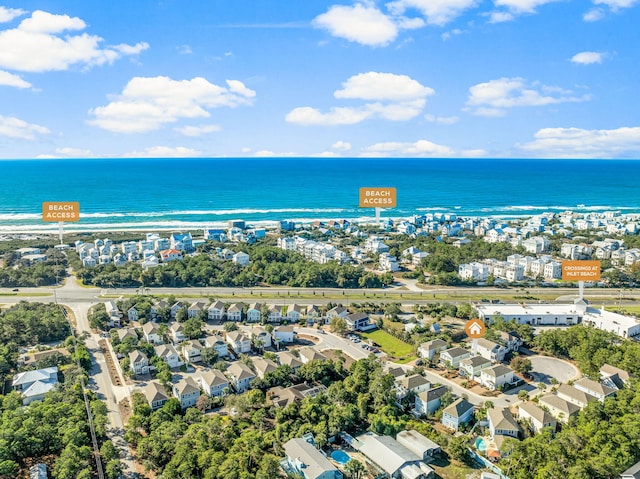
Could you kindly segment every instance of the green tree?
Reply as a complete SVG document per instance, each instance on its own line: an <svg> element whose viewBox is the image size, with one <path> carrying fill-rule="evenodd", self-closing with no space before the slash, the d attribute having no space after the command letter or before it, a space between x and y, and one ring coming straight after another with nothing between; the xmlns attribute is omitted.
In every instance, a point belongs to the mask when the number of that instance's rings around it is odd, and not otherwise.
<svg viewBox="0 0 640 479"><path fill-rule="evenodd" d="M343 335L347 332L348 328L347 322L344 318L337 316L333 316L330 321L330 328L332 332L339 335Z"/></svg>
<svg viewBox="0 0 640 479"><path fill-rule="evenodd" d="M356 459L350 459L345 466L345 471L350 479L359 479L363 476L366 471L365 467L361 462Z"/></svg>
<svg viewBox="0 0 640 479"><path fill-rule="evenodd" d="M522 356L515 356L510 362L510 367L516 372L521 374L530 372L532 369L532 364L529 359Z"/></svg>

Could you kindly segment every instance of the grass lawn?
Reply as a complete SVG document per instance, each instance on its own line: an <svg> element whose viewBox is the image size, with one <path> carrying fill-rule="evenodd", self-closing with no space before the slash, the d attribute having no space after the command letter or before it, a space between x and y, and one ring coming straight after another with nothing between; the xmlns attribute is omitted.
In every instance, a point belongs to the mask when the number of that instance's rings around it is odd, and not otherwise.
<svg viewBox="0 0 640 479"><path fill-rule="evenodd" d="M472 466L462 464L456 461L450 461L447 459L439 459L434 462L429 463L429 466L433 468L436 472L436 479L479 479L481 473L484 469L479 465L474 463Z"/></svg>
<svg viewBox="0 0 640 479"><path fill-rule="evenodd" d="M627 313L636 315L640 314L640 306L622 306L619 308L616 306L607 306L605 309L609 311L623 310Z"/></svg>
<svg viewBox="0 0 640 479"><path fill-rule="evenodd" d="M360 335L365 338L371 340L380 345L380 347L394 362L403 363L409 362L413 360L417 357L413 346L400 340L383 330L377 330L372 332L362 333Z"/></svg>

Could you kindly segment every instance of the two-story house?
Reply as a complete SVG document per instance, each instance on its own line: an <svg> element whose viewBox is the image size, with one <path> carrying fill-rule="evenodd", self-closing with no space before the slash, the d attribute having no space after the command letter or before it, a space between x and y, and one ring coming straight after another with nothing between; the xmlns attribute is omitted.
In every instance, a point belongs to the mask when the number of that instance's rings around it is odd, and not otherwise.
<svg viewBox="0 0 640 479"><path fill-rule="evenodd" d="M456 431L464 424L468 423L473 417L474 409L474 405L470 403L464 398L459 398L448 406L444 408L441 421L444 426Z"/></svg>
<svg viewBox="0 0 640 479"><path fill-rule="evenodd" d="M200 395L200 387L192 377L187 377L180 380L180 381L173 385L173 395L180 401L182 409L195 406Z"/></svg>
<svg viewBox="0 0 640 479"><path fill-rule="evenodd" d="M251 350L251 342L250 338L243 333L239 331L231 331L226 333L226 339L227 343L233 350L236 354L249 353Z"/></svg>
<svg viewBox="0 0 640 479"><path fill-rule="evenodd" d="M147 356L142 352L138 350L134 350L129 353L130 367L136 376L148 374L149 370L149 361Z"/></svg>
<svg viewBox="0 0 640 479"><path fill-rule="evenodd" d="M204 392L211 397L220 397L224 395L229 391L230 385L229 381L225 375L219 370L215 369L205 370L198 373L196 380Z"/></svg>
<svg viewBox="0 0 640 479"><path fill-rule="evenodd" d="M238 362L233 362L226 371L230 379L231 384L236 393L240 393L244 392L250 388L251 382L256 376L254 372L245 364Z"/></svg>

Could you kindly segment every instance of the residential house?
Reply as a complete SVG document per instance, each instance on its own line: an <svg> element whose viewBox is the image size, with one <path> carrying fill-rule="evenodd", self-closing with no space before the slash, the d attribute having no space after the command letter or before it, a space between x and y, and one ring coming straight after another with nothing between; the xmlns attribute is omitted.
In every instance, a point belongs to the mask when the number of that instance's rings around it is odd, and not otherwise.
<svg viewBox="0 0 640 479"><path fill-rule="evenodd" d="M480 376L482 370L489 367L493 364L490 360L482 356L475 356L462 360L460 363L459 371L461 375L467 378L474 380Z"/></svg>
<svg viewBox="0 0 640 479"><path fill-rule="evenodd" d="M508 351L506 348L492 341L482 338L473 339L472 347L472 351L476 354L494 362L499 362L503 361Z"/></svg>
<svg viewBox="0 0 640 479"><path fill-rule="evenodd" d="M302 361L291 353L287 351L284 351L277 354L278 358L279 365L287 365L291 368L292 372L296 372L302 365Z"/></svg>
<svg viewBox="0 0 640 479"><path fill-rule="evenodd" d="M138 321L139 319L139 312L136 307L135 305L134 305L127 310L127 317L129 321Z"/></svg>
<svg viewBox="0 0 640 479"><path fill-rule="evenodd" d="M220 336L216 335L207 336L204 340L204 346L207 348L213 348L216 352L220 358L226 358L229 354L227 343Z"/></svg>
<svg viewBox="0 0 640 479"><path fill-rule="evenodd" d="M576 415L581 409L581 407L573 403L561 398L555 394L549 394L539 398L538 403L541 407L545 407L552 416L562 423L567 423L571 417Z"/></svg>
<svg viewBox="0 0 640 479"><path fill-rule="evenodd" d="M431 415L441 406L441 397L449 390L444 386L438 386L421 392L415 396L415 412L419 415Z"/></svg>
<svg viewBox="0 0 640 479"><path fill-rule="evenodd" d="M232 261L240 266L246 266L248 265L250 261L250 255L246 253L241 251L239 252L234 254L232 258Z"/></svg>
<svg viewBox="0 0 640 479"><path fill-rule="evenodd" d="M226 333L226 340L229 345L237 355L244 353L249 353L251 350L251 342L250 338L243 333L239 331L232 331Z"/></svg>
<svg viewBox="0 0 640 479"><path fill-rule="evenodd" d="M457 431L461 425L468 423L473 417L474 409L474 405L470 403L464 398L459 398L444 409L443 412L441 421L444 426Z"/></svg>
<svg viewBox="0 0 640 479"><path fill-rule="evenodd" d="M272 337L264 328L260 327L251 327L251 339L252 343L256 349L261 350L268 348L272 346Z"/></svg>
<svg viewBox="0 0 640 479"><path fill-rule="evenodd" d="M606 397L612 396L616 393L616 389L604 385L600 383L584 377L574 382L573 386L577 389L597 398L599 401L603 402Z"/></svg>
<svg viewBox="0 0 640 479"><path fill-rule="evenodd" d="M242 321L242 317L243 305L238 303L230 305L226 312L227 316L227 320L230 321L238 322Z"/></svg>
<svg viewBox="0 0 640 479"><path fill-rule="evenodd" d="M293 325L282 325L274 328L273 331L273 336L274 342L279 343L285 343L290 344L294 342L295 336L295 331Z"/></svg>
<svg viewBox="0 0 640 479"><path fill-rule="evenodd" d="M332 319L332 318L337 316L339 317L346 318L349 313L347 309L341 306L337 306L326 312L326 316L328 320Z"/></svg>
<svg viewBox="0 0 640 479"><path fill-rule="evenodd" d="M142 326L143 336L145 340L149 343L156 345L163 344L164 342L162 337L160 333L160 327L158 323L152 322L147 322Z"/></svg>
<svg viewBox="0 0 640 479"><path fill-rule="evenodd" d="M300 402L306 397L314 397L321 393L326 392L327 388L321 384L317 385L306 383L303 383L285 388L279 386L271 388L267 391L266 397L277 407L286 407L295 402Z"/></svg>
<svg viewBox="0 0 640 479"><path fill-rule="evenodd" d="M12 383L13 389L21 393L23 397L23 405L27 405L34 401L43 400L45 396L58 382L58 368L56 366L46 368L18 373L14 377Z"/></svg>
<svg viewBox="0 0 640 479"><path fill-rule="evenodd" d="M507 350L513 352L518 352L520 347L523 345L523 341L517 333L513 332L509 332L499 331L498 336L499 342L504 345Z"/></svg>
<svg viewBox="0 0 640 479"><path fill-rule="evenodd" d="M176 249L167 249L159 252L161 261L165 263L172 261L180 261L183 259L182 252Z"/></svg>
<svg viewBox="0 0 640 479"><path fill-rule="evenodd" d="M514 374L513 370L506 366L499 364L495 365L495 366L483 369L480 374L480 383L489 390L495 390L500 389L514 383Z"/></svg>
<svg viewBox="0 0 640 479"><path fill-rule="evenodd" d="M368 315L361 312L357 312L347 315L345 319L348 329L352 331L365 331L373 329L377 327L376 325L371 323Z"/></svg>
<svg viewBox="0 0 640 479"><path fill-rule="evenodd" d="M472 353L465 349L458 347L455 347L445 350L440 353L440 362L445 365L454 369L458 369L461 361L470 357Z"/></svg>
<svg viewBox="0 0 640 479"><path fill-rule="evenodd" d="M188 318L195 318L197 317L204 312L206 307L206 303L203 301L196 301L189 306L187 310L187 314Z"/></svg>
<svg viewBox="0 0 640 479"><path fill-rule="evenodd" d="M503 443L506 438L512 438L519 439L522 433L521 429L508 408L491 408L487 410L487 417L489 424L490 435L496 444L499 450L503 453Z"/></svg>
<svg viewBox="0 0 640 479"><path fill-rule="evenodd" d="M180 401L182 409L195 406L200 394L200 388L197 382L191 377L187 377L182 379L174 385L172 391L174 396Z"/></svg>
<svg viewBox="0 0 640 479"><path fill-rule="evenodd" d="M297 304L292 304L294 305L289 305L287 308L286 319L290 322L294 323L298 323L300 320L302 315L303 307Z"/></svg>
<svg viewBox="0 0 640 479"><path fill-rule="evenodd" d="M251 303L248 307L246 314L247 322L261 322L261 313L263 305L262 303Z"/></svg>
<svg viewBox="0 0 640 479"><path fill-rule="evenodd" d="M562 384L557 388L556 393L559 397L576 405L582 408L586 407L589 402L594 401L598 399L592 395L586 392L569 385Z"/></svg>
<svg viewBox="0 0 640 479"><path fill-rule="evenodd" d="M229 390L230 384L226 376L218 369L200 371L195 378L204 392L211 397L220 397L226 394Z"/></svg>
<svg viewBox="0 0 640 479"><path fill-rule="evenodd" d="M448 347L447 343L441 339L435 339L422 343L419 347L417 351L419 356L426 359L433 360L435 355L447 349Z"/></svg>
<svg viewBox="0 0 640 479"><path fill-rule="evenodd" d="M186 363L194 363L203 361L202 360L201 354L203 347L199 340L188 340L183 343L181 349L183 357Z"/></svg>
<svg viewBox="0 0 640 479"><path fill-rule="evenodd" d="M555 431L557 423L555 418L551 414L532 402L525 402L518 405L518 415L520 419L529 422L534 433L540 433L543 428L548 427L552 428Z"/></svg>
<svg viewBox="0 0 640 479"><path fill-rule="evenodd" d="M267 318L268 322L281 322L283 318L282 315L282 306L277 305L273 305L268 308Z"/></svg>
<svg viewBox="0 0 640 479"><path fill-rule="evenodd" d="M180 359L180 357L174 346L170 344L166 345L162 344L164 345L159 345L154 348L156 355L163 360L172 368L178 368L184 364Z"/></svg>
<svg viewBox="0 0 640 479"><path fill-rule="evenodd" d="M169 305L166 300L161 300L151 306L150 311L150 315L153 320L157 320L160 313L160 311L161 311L169 307Z"/></svg>
<svg viewBox="0 0 640 479"><path fill-rule="evenodd" d="M120 342L124 342L125 340L129 339L133 340L137 342L138 340L138 336L136 330L132 328L128 328L126 329L121 329L117 330L117 335L120 341Z"/></svg>
<svg viewBox="0 0 640 479"><path fill-rule="evenodd" d="M278 365L270 359L260 357L253 359L253 364L257 375L260 379L264 379L265 375L273 372L277 369Z"/></svg>
<svg viewBox="0 0 640 479"><path fill-rule="evenodd" d="M287 468L299 475L304 479L342 479L343 475L316 447L306 440L302 438L292 438L284 444L284 449L286 457Z"/></svg>
<svg viewBox="0 0 640 479"><path fill-rule="evenodd" d="M177 315L178 311L184 307L183 303L179 301L176 301L170 308L170 314L171 318L175 320Z"/></svg>
<svg viewBox="0 0 640 479"><path fill-rule="evenodd" d="M173 343L176 345L183 341L185 341L187 338L184 333L184 327L183 323L175 322L170 325L169 330L169 334Z"/></svg>
<svg viewBox="0 0 640 479"><path fill-rule="evenodd" d="M401 401L404 398L410 393L418 394L431 388L431 384L425 377L420 374L415 374L408 376L402 376L396 379L395 384L396 394L396 398Z"/></svg>
<svg viewBox="0 0 640 479"><path fill-rule="evenodd" d="M225 304L221 301L216 301L210 305L207 311L209 320L219 321L224 319L225 311Z"/></svg>
<svg viewBox="0 0 640 479"><path fill-rule="evenodd" d="M192 238L191 233L181 234L183 233L172 233L169 239L170 239L171 248L183 251L187 253L191 253L195 251Z"/></svg>
<svg viewBox="0 0 640 479"><path fill-rule="evenodd" d="M134 350L129 353L130 367L135 375L144 375L149 373L149 360L147 356L142 352L138 350Z"/></svg>
<svg viewBox="0 0 640 479"><path fill-rule="evenodd" d="M604 385L614 389L621 389L630 382L631 376L628 371L612 366L608 364L604 364L600 369L600 377L603 384Z"/></svg>
<svg viewBox="0 0 640 479"><path fill-rule="evenodd" d="M300 357L299 358L302 363L305 364L309 362L318 360L322 361L326 361L327 357L321 353L317 351L311 347L306 347L298 349Z"/></svg>
<svg viewBox="0 0 640 479"><path fill-rule="evenodd" d="M246 365L240 362L233 362L227 370L227 373L230 378L230 381L236 393L241 393L249 389L251 382L256 376L253 371Z"/></svg>
<svg viewBox="0 0 640 479"><path fill-rule="evenodd" d="M147 400L152 410L155 410L160 408L168 401L169 397L166 392L163 386L158 383L159 382L151 381L143 388L142 392Z"/></svg>
<svg viewBox="0 0 640 479"><path fill-rule="evenodd" d="M640 479L640 461L635 464L620 474L620 479Z"/></svg>

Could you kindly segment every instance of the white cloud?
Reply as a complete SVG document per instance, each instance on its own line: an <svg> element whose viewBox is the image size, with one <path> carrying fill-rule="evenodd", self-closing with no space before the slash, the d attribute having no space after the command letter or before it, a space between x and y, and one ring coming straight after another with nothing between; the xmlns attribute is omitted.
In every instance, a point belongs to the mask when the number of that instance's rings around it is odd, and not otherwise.
<svg viewBox="0 0 640 479"><path fill-rule="evenodd" d="M446 41L450 39L454 36L460 35L465 32L464 31L460 29L454 29L450 31L442 33L441 37L443 41Z"/></svg>
<svg viewBox="0 0 640 479"><path fill-rule="evenodd" d="M26 88L30 88L32 85L17 75L12 74L8 72L0 70L0 85L10 86L23 89Z"/></svg>
<svg viewBox="0 0 640 479"><path fill-rule="evenodd" d="M461 156L469 158L485 157L488 156L488 152L486 150L482 149L471 149L467 150L462 150L460 153Z"/></svg>
<svg viewBox="0 0 640 479"><path fill-rule="evenodd" d="M48 128L35 124L30 124L24 121L14 117L8 117L0 115L0 136L5 136L11 138L30 140L35 140L38 136L48 134L51 132Z"/></svg>
<svg viewBox="0 0 640 479"><path fill-rule="evenodd" d="M515 13L535 13L536 8L543 5L557 1L558 0L494 0L495 7L505 7L509 11Z"/></svg>
<svg viewBox="0 0 640 479"><path fill-rule="evenodd" d="M489 23L501 23L511 21L515 18L514 14L509 12L501 11L494 11L489 13Z"/></svg>
<svg viewBox="0 0 640 479"><path fill-rule="evenodd" d="M349 142L340 141L336 141L331 147L332 150L343 151L347 151L351 150L352 146Z"/></svg>
<svg viewBox="0 0 640 479"><path fill-rule="evenodd" d="M74 158L88 158L94 156L91 150L69 147L65 147L61 148L58 148L55 150L57 154L63 157Z"/></svg>
<svg viewBox="0 0 640 479"><path fill-rule="evenodd" d="M574 55L570 60L571 62L585 65L589 64L598 63L602 63L603 58L605 54L598 52L591 52L587 51L585 52L581 52Z"/></svg>
<svg viewBox="0 0 640 479"><path fill-rule="evenodd" d="M196 137L211 133L222 131L219 125L212 124L210 125L198 126L193 126L189 125L183 127L175 128L175 132L176 131L186 136L192 137Z"/></svg>
<svg viewBox="0 0 640 479"><path fill-rule="evenodd" d="M536 154L541 157L564 158L611 158L630 157L637 158L640 151L640 127L622 127L617 129L607 130L589 130L577 128L544 128L535 133L535 141L519 146L522 150Z"/></svg>
<svg viewBox="0 0 640 479"><path fill-rule="evenodd" d="M425 120L429 122L434 123L445 125L451 125L456 123L459 121L459 117L455 116L443 117L436 116L432 114L429 114L425 115Z"/></svg>
<svg viewBox="0 0 640 479"><path fill-rule="evenodd" d="M609 7L612 11L616 11L625 8L629 8L637 4L639 0L593 0L593 3L597 5L605 5Z"/></svg>
<svg viewBox="0 0 640 479"><path fill-rule="evenodd" d="M383 142L372 145L362 150L362 156L371 157L385 157L389 156L398 157L448 157L454 155L454 150L449 147L443 145L439 145L426 140L419 140L413 143L393 142Z"/></svg>
<svg viewBox="0 0 640 479"><path fill-rule="evenodd" d="M334 94L334 98L341 98L371 100L385 100L400 101L420 99L433 94L434 90L428 87L423 86L417 81L406 75L400 75L389 73L369 72L352 76L347 81L342 84L343 90L337 90Z"/></svg>
<svg viewBox="0 0 640 479"><path fill-rule="evenodd" d="M392 14L401 15L407 11L412 9L417 10L426 17L427 24L438 25L443 25L453 20L459 16L465 11L477 5L477 0L397 0L386 4Z"/></svg>
<svg viewBox="0 0 640 479"><path fill-rule="evenodd" d="M331 108L328 113L323 113L317 109L310 107L298 107L289 112L285 118L287 122L303 125L348 125L360 123L366 119L371 118L372 113L362 108L352 108L348 107L342 108Z"/></svg>
<svg viewBox="0 0 640 479"><path fill-rule="evenodd" d="M603 18L605 14L604 10L600 8L593 8L587 12L583 15L583 20L587 22L592 22L597 21Z"/></svg>
<svg viewBox="0 0 640 479"><path fill-rule="evenodd" d="M66 70L73 65L89 66L110 63L126 55L135 55L148 48L148 44L142 42L132 46L123 44L101 48L102 38L84 33L74 35L68 32L86 29L86 23L79 18L66 15L57 15L35 10L30 17L23 20L16 28L0 31L0 67L18 71L40 72L60 70Z"/></svg>
<svg viewBox="0 0 640 479"><path fill-rule="evenodd" d="M25 10L8 8L0 6L0 23L4 23L9 22L14 19L27 13Z"/></svg>
<svg viewBox="0 0 640 479"><path fill-rule="evenodd" d="M187 54L192 54L193 52L190 46L190 45L185 44L178 47L177 48L179 53L182 54L189 55Z"/></svg>
<svg viewBox="0 0 640 479"><path fill-rule="evenodd" d="M296 153L290 152L288 152L280 153L269 150L260 150L255 152L253 156L258 157L288 157L297 156Z"/></svg>
<svg viewBox="0 0 640 479"><path fill-rule="evenodd" d="M590 100L590 95L574 96L572 91L550 86L543 85L537 82L528 82L522 78L508 78L505 77L472 86L469 90L470 94L465 111L481 116L503 116L508 108L528 106L541 106L569 102L578 102Z"/></svg>
<svg viewBox="0 0 640 479"><path fill-rule="evenodd" d="M368 46L384 46L395 40L398 34L398 28L392 19L373 6L359 3L353 6L346 6L334 5L327 12L316 17L312 23L315 27L327 30L331 35Z"/></svg>
<svg viewBox="0 0 640 479"><path fill-rule="evenodd" d="M343 125L359 123L367 119L380 118L395 121L402 121L411 119L420 114L426 103L426 97L434 93L434 89L422 85L417 81L405 75L398 75L389 73L369 72L352 76L342 84L343 88L334 92L334 97L338 99L359 100L374 100L355 107L332 107L327 114L313 107L302 107L296 108L287 114L286 121L304 125Z"/></svg>
<svg viewBox="0 0 640 479"><path fill-rule="evenodd" d="M167 123L173 123L184 118L208 118L210 114L208 109L222 107L232 107L251 104L255 92L247 88L238 80L227 80L228 88L216 85L201 77L197 77L190 80L176 80L163 76L157 77L134 77L125 87L122 93L114 100L105 106L88 111L94 118L90 123L106 130L125 133L140 133L158 129Z"/></svg>
<svg viewBox="0 0 640 479"><path fill-rule="evenodd" d="M155 147L149 147L141 151L136 151L125 154L124 157L139 158L170 158L193 157L201 156L202 152L197 150L185 147L153 146Z"/></svg>

